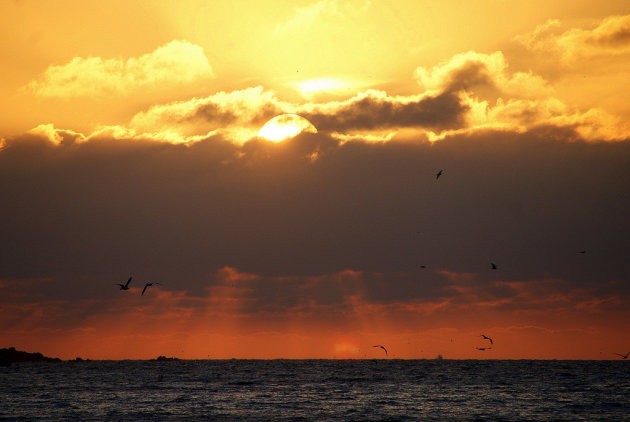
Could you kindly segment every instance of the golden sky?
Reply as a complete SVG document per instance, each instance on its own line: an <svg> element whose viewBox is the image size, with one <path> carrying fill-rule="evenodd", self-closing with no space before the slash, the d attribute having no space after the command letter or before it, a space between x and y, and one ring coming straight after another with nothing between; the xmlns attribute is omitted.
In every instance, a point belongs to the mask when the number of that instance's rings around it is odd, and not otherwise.
<svg viewBox="0 0 630 422"><path fill-rule="evenodd" d="M630 4L626 1L276 1L15 1L0 2L0 117L0 194L3 198L0 275L0 325L6 345L67 358L150 358L160 354L194 358L376 357L372 344L387 344L393 357L410 358L609 358L626 351L630 303L629 252L630 108L626 99L630 77ZM256 134L271 118L275 122L303 132L278 144ZM491 353L479 354L482 331L498 339ZM132 290L120 292L114 284L133 276ZM162 282L140 297L144 282Z"/></svg>

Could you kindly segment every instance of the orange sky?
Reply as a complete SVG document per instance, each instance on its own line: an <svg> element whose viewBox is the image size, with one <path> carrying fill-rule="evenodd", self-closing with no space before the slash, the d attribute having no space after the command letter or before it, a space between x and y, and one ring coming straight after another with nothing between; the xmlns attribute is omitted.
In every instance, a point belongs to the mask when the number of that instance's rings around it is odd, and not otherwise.
<svg viewBox="0 0 630 422"><path fill-rule="evenodd" d="M0 195L3 199L0 268L0 345L67 358L152 358L160 354L191 358L376 358L384 353L373 344L387 345L390 357L611 359L628 348L630 282L629 243L630 109L626 96L630 70L630 6L627 1L338 1L222 1L87 2L21 0L0 3L0 60L3 64L0 92ZM268 120L287 113L307 119L284 118L310 129L276 144L256 134ZM133 275L130 291L119 291L115 285ZM488 344L479 334L495 338L492 350L476 350ZM140 296L143 284L161 282Z"/></svg>

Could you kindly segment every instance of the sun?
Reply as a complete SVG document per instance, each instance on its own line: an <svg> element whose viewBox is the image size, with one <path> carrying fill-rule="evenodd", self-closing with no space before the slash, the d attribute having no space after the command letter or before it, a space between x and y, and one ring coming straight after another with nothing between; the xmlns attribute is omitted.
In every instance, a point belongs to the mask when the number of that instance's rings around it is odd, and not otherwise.
<svg viewBox="0 0 630 422"><path fill-rule="evenodd" d="M260 137L273 142L280 142L287 139L292 138L303 132L317 133L316 129L307 119L295 114L282 114L271 119L265 123L258 133L258 137Z"/></svg>

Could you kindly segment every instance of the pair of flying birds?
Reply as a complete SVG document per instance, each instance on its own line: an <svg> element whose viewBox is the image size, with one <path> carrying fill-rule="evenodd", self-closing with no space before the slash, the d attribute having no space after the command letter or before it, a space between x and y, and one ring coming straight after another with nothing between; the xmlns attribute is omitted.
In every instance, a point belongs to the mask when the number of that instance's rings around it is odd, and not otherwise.
<svg viewBox="0 0 630 422"><path fill-rule="evenodd" d="M380 348L386 353L386 356L388 356L388 352L384 345L375 345L371 347ZM489 337L484 334L480 335L480 337L482 337L487 340L493 345L493 342L492 338ZM488 347L477 347L476 349L481 351L485 350L492 349L492 346Z"/></svg>
<svg viewBox="0 0 630 422"><path fill-rule="evenodd" d="M492 338L489 337L484 334L482 334L479 336L489 341L493 346L493 342ZM629 352L624 355L618 353L614 353L617 355L621 357L621 359L627 359L630 354L630 352ZM490 347L476 347L476 349L482 351L492 349L492 346L488 346Z"/></svg>
<svg viewBox="0 0 630 422"><path fill-rule="evenodd" d="M132 279L132 277L131 276L125 284L119 283L114 283L119 286L120 286L120 290L129 290L129 285ZM142 291L141 296L144 295L145 292L148 287L155 285L160 285L160 283L154 282L152 283L146 283Z"/></svg>

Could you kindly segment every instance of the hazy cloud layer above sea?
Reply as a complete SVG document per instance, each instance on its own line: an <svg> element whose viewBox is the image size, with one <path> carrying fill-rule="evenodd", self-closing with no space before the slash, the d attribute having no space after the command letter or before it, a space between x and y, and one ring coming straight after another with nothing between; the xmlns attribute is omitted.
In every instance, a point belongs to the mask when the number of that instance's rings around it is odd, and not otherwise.
<svg viewBox="0 0 630 422"><path fill-rule="evenodd" d="M275 144L254 139L240 146L217 135L185 146L137 139L92 138L86 141L52 143L44 134L33 134L8 141L0 154L0 194L8 200L0 212L6 248L2 256L3 290L20 291L22 280L50 280L29 287L48 300L90 299L97 290L105 299L118 293L114 284L133 274L139 286L143 281L161 281L166 291L183 291L188 298L205 297L225 280L218 276L226 268L251 277L235 277L240 313L267 314L345 312L360 305L435 310L484 302L491 308L524 310L539 306L564 308L588 305L587 297L599 299L592 309L623 306L627 300L628 215L630 203L624 184L630 175L630 142L566 142L577 134L550 127L524 133L490 130L481 133L453 135L434 143L426 141L373 143L356 140L343 143L325 134L303 134L288 142ZM547 300L536 300L536 289L542 289ZM490 271L490 261L498 263L499 270ZM438 181L434 176L439 168L445 172Z"/></svg>

